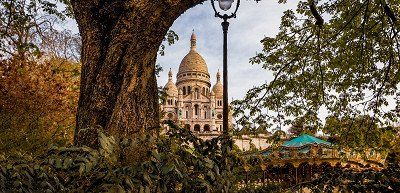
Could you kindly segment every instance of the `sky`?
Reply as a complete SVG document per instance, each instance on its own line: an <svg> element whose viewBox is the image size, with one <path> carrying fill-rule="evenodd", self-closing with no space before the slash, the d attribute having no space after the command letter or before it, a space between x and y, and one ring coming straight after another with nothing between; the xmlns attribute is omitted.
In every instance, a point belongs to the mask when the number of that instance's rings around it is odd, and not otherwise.
<svg viewBox="0 0 400 193"><path fill-rule="evenodd" d="M277 0L263 0L257 3L253 0L242 0L237 13L237 18L229 20L230 23L228 35L228 79L229 83L228 92L230 101L243 98L248 90L263 83L271 81L273 77L271 72L264 69L259 65L251 65L248 60L262 50L262 44L259 42L265 37L273 37L278 33L281 17L286 10L296 8L298 1L289 1L285 4L279 4ZM214 85L216 81L216 74L219 69L222 74L222 49L223 37L221 24L222 20L215 17L210 1L209 0L188 10L177 19L170 29L175 31L179 36L179 40L173 45L166 47L164 56L158 56L157 63L162 66L163 70L160 74L157 80L159 86L164 86L168 79L168 72L170 68L172 69L174 82L176 82L176 75L181 61L188 52L190 48L190 37L193 29L197 36L197 50L203 57L206 61L211 78L211 84ZM75 21L70 19L65 22L63 27L70 29L73 33L79 33ZM319 113L319 118L323 121L328 113L323 108ZM393 103L393 100L389 102Z"/></svg>
<svg viewBox="0 0 400 193"><path fill-rule="evenodd" d="M264 69L258 64L253 65L249 63L249 59L256 56L257 52L262 52L262 44L259 42L265 37L274 37L279 31L280 22L284 12L289 9L296 9L298 1L289 1L284 4L279 4L277 0L263 0L257 3L253 0L242 0L237 13L237 17L229 20L230 24L228 34L228 89L229 101L243 98L246 94L248 90L263 83L272 81L273 77L271 72ZM165 48L165 56L157 56L157 62L163 69L157 78L158 86L163 86L167 83L169 70L171 67L173 74L173 81L176 82L176 76L181 61L190 49L190 39L193 29L197 36L197 50L206 61L211 78L211 89L216 81L216 74L219 69L222 73L223 36L221 23L222 19L214 17L214 13L210 1L208 0L204 4L198 5L188 10L178 18L170 28L178 34L179 40L174 44ZM77 25L74 20L69 20L65 23L72 32L78 33ZM319 118L323 121L327 115L326 110L319 111Z"/></svg>
<svg viewBox="0 0 400 193"><path fill-rule="evenodd" d="M289 1L285 4L279 4L277 0L264 0L257 3L252 0L242 0L237 13L237 18L229 20L230 24L228 34L228 86L229 100L243 98L248 90L263 83L272 79L272 74L266 70L261 68L261 65L251 65L248 60L262 50L262 44L259 42L265 37L272 37L278 33L281 17L286 9L295 9L297 5L297 1ZM176 82L176 75L181 61L188 52L190 48L190 37L193 29L197 36L197 49L206 61L211 78L211 85L215 84L216 80L216 74L219 69L222 74L222 49L223 37L221 24L222 20L215 17L210 1L207 1L188 10L177 19L170 29L175 31L179 37L179 41L172 45L166 47L164 56L158 56L157 63L162 66L163 70L157 80L159 86L164 86L168 79L168 72L171 67L173 72L174 82ZM77 25L74 20L68 19L61 28L66 27L74 33L78 33ZM215 6L219 7L217 1Z"/></svg>
<svg viewBox="0 0 400 193"><path fill-rule="evenodd" d="M261 68L261 65L251 65L248 60L262 50L262 45L260 42L265 36L272 37L279 32L280 19L284 11L291 8L296 8L297 1L290 1L286 4L279 4L277 0L264 0L257 3L251 0L242 0L236 18L229 20L230 24L228 34L228 86L229 100L236 99L240 99L245 96L246 92L253 87L261 84L272 79L272 74ZM168 79L168 72L171 67L172 70L175 83L176 81L176 75L181 61L188 52L190 48L190 37L193 29L197 36L197 50L203 57L207 63L212 85L216 83L216 74L219 68L222 74L222 49L223 37L221 24L222 20L215 17L210 1L207 1L202 4L188 10L176 20L171 28L179 35L179 40L176 44L166 47L164 56L158 56L157 63L163 67L163 71L158 79L158 86L164 86Z"/></svg>

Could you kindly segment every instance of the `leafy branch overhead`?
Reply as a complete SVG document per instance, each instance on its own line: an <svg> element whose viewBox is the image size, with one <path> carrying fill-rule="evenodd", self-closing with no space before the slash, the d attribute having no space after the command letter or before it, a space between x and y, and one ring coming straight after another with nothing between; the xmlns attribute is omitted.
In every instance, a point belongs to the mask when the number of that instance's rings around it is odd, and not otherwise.
<svg viewBox="0 0 400 193"><path fill-rule="evenodd" d="M160 55L163 56L165 55L165 46L166 48L165 43L166 43L170 46L176 43L179 39L178 33L177 35L176 32L172 30L169 30L165 36L163 40L163 43L160 45L159 52Z"/></svg>
<svg viewBox="0 0 400 193"><path fill-rule="evenodd" d="M396 0L330 1L307 0L299 2L296 10L286 10L282 18L279 33L274 37L267 37L262 40L263 50L249 61L253 64L259 65L267 71L272 71L271 81L249 90L243 100L233 101L238 123L244 125L252 121L259 125L275 126L290 125L294 118L303 117L305 125L321 127L322 120L318 117L319 113L324 112L329 116L340 119L353 120L359 116L368 115L373 120L370 125L366 125L366 131L370 132L373 125L386 126L395 123L399 117L399 110L398 106L400 93L398 88L400 80L400 25L398 21L400 14L400 2Z"/></svg>
<svg viewBox="0 0 400 193"><path fill-rule="evenodd" d="M56 32L54 25L58 22L66 19L67 16L72 16L72 14L68 0L61 0L59 1L65 3L65 10L62 10L56 1L32 0L0 0L0 40L0 59L12 57L14 58L25 59L30 53L40 57L41 51L39 45L49 33Z"/></svg>

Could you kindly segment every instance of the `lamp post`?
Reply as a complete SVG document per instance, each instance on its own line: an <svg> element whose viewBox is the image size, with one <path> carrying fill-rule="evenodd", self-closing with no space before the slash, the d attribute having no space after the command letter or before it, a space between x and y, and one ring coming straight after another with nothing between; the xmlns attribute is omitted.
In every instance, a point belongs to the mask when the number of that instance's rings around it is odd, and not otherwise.
<svg viewBox="0 0 400 193"><path fill-rule="evenodd" d="M228 19L235 18L236 18L236 13L240 5L240 0L237 0L236 8L235 8L234 12L233 12L229 14L225 13L221 14L216 8L214 1L218 1L219 3L219 7L222 11L226 12L227 11L231 8L234 1L235 0L211 0L211 3L216 17L223 19L223 22L221 23L223 31L223 130L224 134L228 134L228 125L229 127L228 120L228 110L229 106L228 101L228 79L227 58L227 36L229 25Z"/></svg>

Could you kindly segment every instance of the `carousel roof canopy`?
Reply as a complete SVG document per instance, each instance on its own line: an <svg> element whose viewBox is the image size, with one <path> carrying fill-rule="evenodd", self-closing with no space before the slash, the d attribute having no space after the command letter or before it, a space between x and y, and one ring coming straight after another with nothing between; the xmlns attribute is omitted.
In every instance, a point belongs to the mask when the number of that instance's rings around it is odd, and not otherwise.
<svg viewBox="0 0 400 193"><path fill-rule="evenodd" d="M326 145L330 146L331 144L331 143L320 139L310 135L307 134L303 134L291 140L287 141L284 142L282 146L285 147L301 147L307 145L314 145L312 144L319 145Z"/></svg>

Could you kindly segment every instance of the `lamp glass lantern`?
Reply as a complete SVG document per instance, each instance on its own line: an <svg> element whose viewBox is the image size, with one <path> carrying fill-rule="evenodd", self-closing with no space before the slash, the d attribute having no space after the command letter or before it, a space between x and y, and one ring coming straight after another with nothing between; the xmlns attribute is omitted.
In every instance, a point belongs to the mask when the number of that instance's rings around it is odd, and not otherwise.
<svg viewBox="0 0 400 193"><path fill-rule="evenodd" d="M224 11L226 11L230 9L234 1L235 0L218 0L219 2L219 7Z"/></svg>

